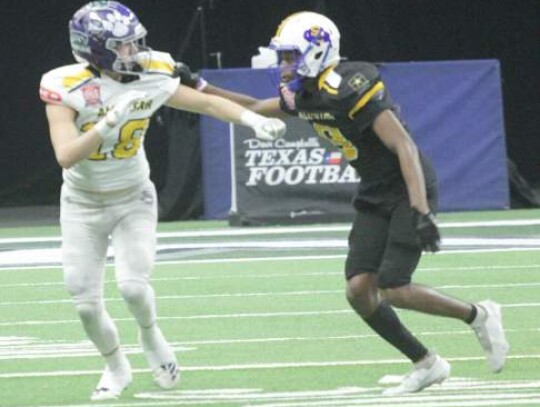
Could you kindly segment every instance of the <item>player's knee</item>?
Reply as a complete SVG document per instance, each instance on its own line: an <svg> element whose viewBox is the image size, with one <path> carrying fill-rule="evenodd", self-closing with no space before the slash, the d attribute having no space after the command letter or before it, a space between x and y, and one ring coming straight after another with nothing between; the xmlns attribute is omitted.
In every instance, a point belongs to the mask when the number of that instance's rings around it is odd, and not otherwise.
<svg viewBox="0 0 540 407"><path fill-rule="evenodd" d="M347 281L346 296L348 302L355 311L362 316L371 314L376 308L378 304L378 298L376 280L375 276L373 274L363 273L365 274L356 275Z"/></svg>
<svg viewBox="0 0 540 407"><path fill-rule="evenodd" d="M65 287L68 292L76 301L82 298L86 298L92 296L92 292L95 291L95 284L87 278L84 278L85 273L80 273L74 272L68 273L66 272L64 277Z"/></svg>
<svg viewBox="0 0 540 407"><path fill-rule="evenodd" d="M118 287L121 294L125 301L131 304L139 304L145 302L149 287L147 282L142 281L128 280L126 281L119 282Z"/></svg>

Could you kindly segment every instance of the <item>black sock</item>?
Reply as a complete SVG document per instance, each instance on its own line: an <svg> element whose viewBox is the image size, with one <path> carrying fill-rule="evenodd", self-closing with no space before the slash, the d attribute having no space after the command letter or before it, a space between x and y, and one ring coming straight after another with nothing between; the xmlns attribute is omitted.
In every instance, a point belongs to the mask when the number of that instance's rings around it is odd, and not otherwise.
<svg viewBox="0 0 540 407"><path fill-rule="evenodd" d="M471 324L473 322L477 315L477 309L475 305L473 303L471 312L469 316L465 321L467 324Z"/></svg>
<svg viewBox="0 0 540 407"><path fill-rule="evenodd" d="M373 330L389 343L399 350L414 363L420 360L428 354L428 349L424 347L420 341L414 337L408 329L402 324L397 315L390 305L383 301L372 315L364 320Z"/></svg>

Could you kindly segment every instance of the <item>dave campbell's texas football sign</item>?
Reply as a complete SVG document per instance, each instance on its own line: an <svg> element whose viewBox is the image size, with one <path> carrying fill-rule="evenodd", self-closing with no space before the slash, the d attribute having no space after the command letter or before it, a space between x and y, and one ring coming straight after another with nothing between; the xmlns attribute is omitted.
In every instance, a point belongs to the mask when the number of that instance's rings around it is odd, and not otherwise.
<svg viewBox="0 0 540 407"><path fill-rule="evenodd" d="M354 169L349 166L342 152L325 140L317 136L310 125L304 121L294 118L287 120L287 132L285 138L273 141L263 141L254 138L250 129L239 126L233 128L231 148L232 182L232 207L230 219L232 224L247 224L340 221L351 219L353 212L351 201L359 178Z"/></svg>

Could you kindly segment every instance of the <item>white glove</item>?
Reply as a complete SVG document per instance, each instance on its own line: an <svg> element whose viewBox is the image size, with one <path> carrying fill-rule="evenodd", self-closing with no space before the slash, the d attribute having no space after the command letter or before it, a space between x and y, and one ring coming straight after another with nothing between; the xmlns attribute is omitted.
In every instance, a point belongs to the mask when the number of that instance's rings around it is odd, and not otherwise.
<svg viewBox="0 0 540 407"><path fill-rule="evenodd" d="M243 112L240 119L242 124L251 127L254 131L257 138L267 141L272 141L282 137L286 131L286 126L283 121L275 118L268 118L255 113L249 110Z"/></svg>
<svg viewBox="0 0 540 407"><path fill-rule="evenodd" d="M103 118L95 124L94 128L104 140L111 136L113 132L117 127L125 122L132 106L135 103L142 100L147 97L147 93L142 91L135 90L131 90L120 96L117 100L113 108L107 112Z"/></svg>

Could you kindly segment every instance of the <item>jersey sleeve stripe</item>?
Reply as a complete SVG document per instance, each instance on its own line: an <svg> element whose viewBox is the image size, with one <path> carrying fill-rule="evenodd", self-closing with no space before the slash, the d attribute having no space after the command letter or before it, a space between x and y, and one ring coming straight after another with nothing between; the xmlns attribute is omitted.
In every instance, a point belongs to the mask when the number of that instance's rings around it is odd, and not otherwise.
<svg viewBox="0 0 540 407"><path fill-rule="evenodd" d="M162 72L170 74L174 73L173 72L174 68L170 63L163 61L155 60L151 60L147 67L147 70L151 72Z"/></svg>
<svg viewBox="0 0 540 407"><path fill-rule="evenodd" d="M349 111L348 115L350 119L353 119L355 114L360 110L368 103L371 98L379 92L384 89L384 85L380 80L367 92L360 98L353 108Z"/></svg>
<svg viewBox="0 0 540 407"><path fill-rule="evenodd" d="M79 87L83 84L87 82L94 77L93 73L90 71L85 69L77 74L71 76L67 76L62 79L62 86L68 90L72 90Z"/></svg>
<svg viewBox="0 0 540 407"><path fill-rule="evenodd" d="M332 86L326 81L331 72L333 71L334 67L332 66L330 67L329 67L324 71L323 72L319 78L318 82L318 86L319 90L325 89L324 90L333 95L337 95L338 93L338 89Z"/></svg>
<svg viewBox="0 0 540 407"><path fill-rule="evenodd" d="M338 90L325 83L325 84L322 85L322 89L323 89L329 93L333 95L338 95Z"/></svg>

